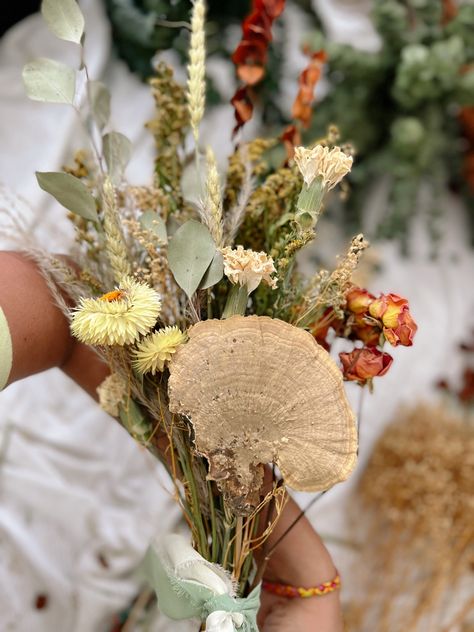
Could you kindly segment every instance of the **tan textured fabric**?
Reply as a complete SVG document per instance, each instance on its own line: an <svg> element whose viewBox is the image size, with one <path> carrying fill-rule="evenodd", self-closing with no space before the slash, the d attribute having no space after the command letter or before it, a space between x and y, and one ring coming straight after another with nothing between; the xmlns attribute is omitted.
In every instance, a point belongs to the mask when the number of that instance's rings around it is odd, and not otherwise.
<svg viewBox="0 0 474 632"><path fill-rule="evenodd" d="M6 318L3 311L0 306L0 390L2 390L6 384L12 367L12 344L10 332Z"/></svg>

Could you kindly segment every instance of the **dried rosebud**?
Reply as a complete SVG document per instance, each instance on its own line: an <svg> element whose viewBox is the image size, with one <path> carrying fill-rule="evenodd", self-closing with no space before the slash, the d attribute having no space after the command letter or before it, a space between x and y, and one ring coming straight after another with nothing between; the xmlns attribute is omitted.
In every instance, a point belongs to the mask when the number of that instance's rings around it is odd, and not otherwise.
<svg viewBox="0 0 474 632"><path fill-rule="evenodd" d="M365 289L353 286L346 294L347 308L355 314L363 314L368 312L368 309L371 303L375 300L375 296L370 293Z"/></svg>
<svg viewBox="0 0 474 632"><path fill-rule="evenodd" d="M394 346L400 345L409 346L413 345L413 338L418 328L410 313L408 300L395 294L390 293L386 295L382 295L371 303L369 307L369 314L374 318L382 322L383 332L388 342Z"/></svg>
<svg viewBox="0 0 474 632"><path fill-rule="evenodd" d="M364 314L356 314L351 321L351 328L350 335L351 339L357 339L362 341L365 345L370 347L378 345L380 341L381 329L377 324L368 323Z"/></svg>
<svg viewBox="0 0 474 632"><path fill-rule="evenodd" d="M362 385L373 378L379 376L386 374L394 359L387 353L381 351L373 347L356 348L351 352L343 352L339 354L342 365L344 379L351 381L356 381Z"/></svg>

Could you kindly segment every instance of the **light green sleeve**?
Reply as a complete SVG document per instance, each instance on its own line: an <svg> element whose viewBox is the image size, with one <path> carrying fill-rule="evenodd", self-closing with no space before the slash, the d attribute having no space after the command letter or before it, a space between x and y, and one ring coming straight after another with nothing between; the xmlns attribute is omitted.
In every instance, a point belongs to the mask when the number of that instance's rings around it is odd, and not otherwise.
<svg viewBox="0 0 474 632"><path fill-rule="evenodd" d="M12 365L12 342L8 322L2 309L0 306L0 390L2 390L5 386L9 377Z"/></svg>

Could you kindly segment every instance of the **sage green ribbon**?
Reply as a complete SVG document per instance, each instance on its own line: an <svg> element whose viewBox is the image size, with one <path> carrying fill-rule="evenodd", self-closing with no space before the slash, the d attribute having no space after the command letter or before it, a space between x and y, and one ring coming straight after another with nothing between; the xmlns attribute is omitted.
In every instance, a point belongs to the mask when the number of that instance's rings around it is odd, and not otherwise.
<svg viewBox="0 0 474 632"><path fill-rule="evenodd" d="M12 342L8 322L2 309L0 306L0 391L4 388L8 380L12 366Z"/></svg>
<svg viewBox="0 0 474 632"><path fill-rule="evenodd" d="M210 563L194 550L183 536L171 534L158 539L150 546L146 555L144 565L146 577L157 594L159 608L165 615L174 620L197 619L206 623L206 632L258 632L256 618L260 603L260 586L256 587L247 598L236 598L233 585L227 573L219 565Z"/></svg>

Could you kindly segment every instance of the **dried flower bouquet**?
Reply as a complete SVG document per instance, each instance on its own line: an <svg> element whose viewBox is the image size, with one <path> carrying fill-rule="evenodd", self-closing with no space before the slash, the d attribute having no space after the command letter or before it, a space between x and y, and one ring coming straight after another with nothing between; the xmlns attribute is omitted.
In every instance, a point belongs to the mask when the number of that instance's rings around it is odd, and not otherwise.
<svg viewBox="0 0 474 632"><path fill-rule="evenodd" d="M162 460L170 475L197 552L210 563L217 563L233 577L236 598L244 596L259 583L264 567L257 568L255 554L265 544L283 508L285 483L297 490L322 491L347 478L356 463L357 429L343 389L343 378L366 384L387 371L392 358L381 350L384 343L410 345L416 329L406 300L390 293L377 298L352 284L351 276L367 243L360 234L353 239L347 254L332 273L320 271L310 280L298 274L296 254L315 237L315 227L326 198L352 168L351 151L337 147L335 131L310 148L298 147L289 163L272 170L265 161L264 152L279 141L258 139L238 146L230 159L223 187L212 148L201 151L199 129L205 106L205 8L203 0L196 0L192 12L187 89L177 84L169 67L158 63L151 87L156 103L156 116L147 124L156 142L155 176L151 186L131 187L123 177L130 156L131 142L119 132L107 131L111 98L104 84L89 79L83 55L84 19L75 0L43 0L42 13L54 35L79 45L82 61L78 71L46 58L27 64L23 77L29 96L35 100L70 104L91 123L91 153L78 152L75 166L60 172L37 173L38 184L66 208L76 229L78 275L60 260L31 251L41 267L57 300L70 319L72 333L107 361L111 374L98 389L101 407L121 422L134 439ZM191 162L196 166L202 197L197 205L184 198L180 176ZM329 355L329 340L336 335L359 341L350 354L342 354L343 372ZM82 74L87 88L83 104L75 90L77 74ZM188 129L193 133L194 153L186 152Z"/></svg>

